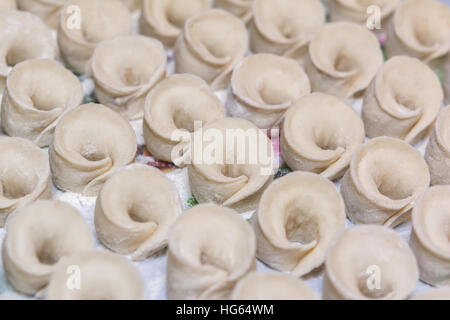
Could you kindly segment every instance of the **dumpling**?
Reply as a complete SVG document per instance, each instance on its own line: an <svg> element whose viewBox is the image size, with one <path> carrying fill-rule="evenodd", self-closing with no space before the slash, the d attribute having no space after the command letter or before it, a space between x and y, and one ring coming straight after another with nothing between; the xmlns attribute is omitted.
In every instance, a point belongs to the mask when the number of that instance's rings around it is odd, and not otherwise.
<svg viewBox="0 0 450 320"><path fill-rule="evenodd" d="M428 187L430 183L430 176L427 165L421 154L408 144L401 140L385 137L379 137L371 140L361 147L353 156L349 169L344 176L341 187L341 192L346 204L347 214L351 221L358 224L375 224L394 227L409 219L411 210L416 200Z"/></svg>
<svg viewBox="0 0 450 320"><path fill-rule="evenodd" d="M94 221L98 237L105 246L120 254L131 254L132 260L143 260L158 252L166 246L169 231L175 221L182 211L181 203L175 186L162 172L155 168L142 165L133 165L119 171L110 178L101 189L96 203Z"/></svg>
<svg viewBox="0 0 450 320"><path fill-rule="evenodd" d="M55 60L27 60L15 66L8 77L5 91L3 97L1 112L1 122L4 132L11 136L26 138L41 147L48 146L51 142L56 124L64 113L80 105L83 99L83 88L77 77Z"/></svg>
<svg viewBox="0 0 450 320"><path fill-rule="evenodd" d="M34 14L38 16L51 28L55 29L58 27L61 10L64 5L68 0L17 0L18 6L20 10L27 11Z"/></svg>
<svg viewBox="0 0 450 320"><path fill-rule="evenodd" d="M168 298L174 300L213 299L228 299L236 283L248 273L256 269L256 262L255 255L256 245L255 236L250 225L236 214L235 210L209 204L197 206L185 213L178 219L169 236L169 245L167 263L167 290Z"/></svg>
<svg viewBox="0 0 450 320"><path fill-rule="evenodd" d="M15 65L23 61L31 59L53 59L57 57L58 51L57 45L49 28L44 24L40 18L29 13L20 11L0 12L0 93L4 90L7 77Z"/></svg>
<svg viewBox="0 0 450 320"><path fill-rule="evenodd" d="M49 165L47 156L45 152L27 140L20 138L10 138L0 137L0 144L0 227L3 227L9 214L26 205L38 199L50 199L52 196L52 188Z"/></svg>
<svg viewBox="0 0 450 320"><path fill-rule="evenodd" d="M445 66L444 77L444 85L445 99L445 103L448 105L450 105L450 54L447 59L447 62Z"/></svg>
<svg viewBox="0 0 450 320"><path fill-rule="evenodd" d="M328 5L331 22L347 21L365 25L369 17L368 8L371 6L376 6L380 9L381 27L382 30L387 29L387 21L393 14L400 2L400 0L332 0L328 1Z"/></svg>
<svg viewBox="0 0 450 320"><path fill-rule="evenodd" d="M304 281L290 275L272 272L270 273L255 272L250 274L238 282L232 294L231 299L236 300L317 300L313 292Z"/></svg>
<svg viewBox="0 0 450 320"><path fill-rule="evenodd" d="M240 18L246 23L250 21L252 17L252 9L254 0L214 0L214 7L226 10Z"/></svg>
<svg viewBox="0 0 450 320"><path fill-rule="evenodd" d="M67 66L77 73L82 74L91 75L91 59L97 44L104 40L131 33L131 14L124 4L118 0L68 0L63 9L60 20L58 34L58 41L62 56ZM79 11L68 10L74 6L79 6Z"/></svg>
<svg viewBox="0 0 450 320"><path fill-rule="evenodd" d="M392 57L385 63L372 81L365 95L362 108L362 115L367 135L371 138L379 136L387 136L402 139L409 143L415 143L424 136L437 117L443 101L443 94L441 85L438 77L431 69L417 59L404 56Z"/></svg>
<svg viewBox="0 0 450 320"><path fill-rule="evenodd" d="M436 186L426 191L419 201L415 204L412 215L412 220L413 226L410 241L410 245L417 258L420 271L420 279L429 284L436 286L450 286L450 244L449 240L450 220L450 186Z"/></svg>
<svg viewBox="0 0 450 320"><path fill-rule="evenodd" d="M45 201L41 200L27 206L13 214L8 221L6 228L6 233L2 252L3 264L8 281L15 289L25 294L34 295L46 287L52 274L61 258L78 252L92 249L94 245L94 238L87 224L79 212L69 204L58 201Z"/></svg>
<svg viewBox="0 0 450 320"><path fill-rule="evenodd" d="M285 272L289 272L298 277L305 275L323 264L329 248L336 238L345 228L345 210L344 203L338 191L330 181L315 174L304 172L294 172L274 181L263 194L256 213L252 216L252 223L257 237L257 258L273 268Z"/></svg>
<svg viewBox="0 0 450 320"><path fill-rule="evenodd" d="M57 187L63 190L81 193L86 196L96 196L99 190L107 179L118 169L129 164L134 161L137 150L136 136L130 124L117 113L100 104L87 104L76 108L66 114L61 118L56 127L53 141L49 149L50 165L54 182Z"/></svg>
<svg viewBox="0 0 450 320"><path fill-rule="evenodd" d="M182 142L182 137L175 134L179 131L186 130L189 132L193 132L195 128L195 122L198 121L204 123L219 119L224 117L224 112L222 104L215 94L211 91L207 83L199 77L187 74L175 74L163 80L151 91L147 97L144 108L144 112L143 133L147 149L155 158L169 162L176 162L176 159L172 159L172 153L175 147Z"/></svg>
<svg viewBox="0 0 450 320"><path fill-rule="evenodd" d="M4 12L14 10L17 8L16 0L2 0L0 3L0 12Z"/></svg>
<svg viewBox="0 0 450 320"><path fill-rule="evenodd" d="M134 11L140 9L141 9L143 0L121 0L128 8L130 11Z"/></svg>
<svg viewBox="0 0 450 320"><path fill-rule="evenodd" d="M207 10L210 8L210 0L205 0L143 0L142 13L139 23L140 27L140 33L159 40L168 48L172 48L183 29L186 21L191 17Z"/></svg>
<svg viewBox="0 0 450 320"><path fill-rule="evenodd" d="M385 51L388 58L397 55L406 55L415 57L434 68L439 66L450 50L450 8L447 4L434 0L406 0L400 4L395 13L388 29L388 35L385 47Z"/></svg>
<svg viewBox="0 0 450 320"><path fill-rule="evenodd" d="M227 112L233 117L238 117L246 119L254 123L260 128L265 129L273 127L279 121L290 106L301 97L311 92L310 82L306 74L300 65L296 61L275 55L269 54L257 54L244 59L233 71L227 104Z"/></svg>
<svg viewBox="0 0 450 320"><path fill-rule="evenodd" d="M430 172L432 185L446 185L450 184L450 105L442 109L436 122L425 152L425 159L428 164Z"/></svg>
<svg viewBox="0 0 450 320"><path fill-rule="evenodd" d="M320 93L313 93L302 98L289 109L285 116L281 134L281 150L285 161L292 170L315 172L326 178L333 180L342 177L349 165L353 154L363 143L365 138L364 126L360 117L348 104L336 97Z"/></svg>
<svg viewBox="0 0 450 320"><path fill-rule="evenodd" d="M166 76L166 70L167 58L162 44L157 40L142 36L136 35L126 35L103 41L96 48L92 58L92 70L95 82L95 92L98 99L102 104L111 108L119 113L126 118L133 120L143 117L145 99L147 95L154 86Z"/></svg>
<svg viewBox="0 0 450 320"><path fill-rule="evenodd" d="M323 284L323 299L328 300L401 300L409 298L416 287L418 279L418 269L416 260L413 253L406 242L395 232L385 227L373 226L358 226L345 231L341 236L336 244L330 251L327 259Z"/></svg>
<svg viewBox="0 0 450 320"><path fill-rule="evenodd" d="M175 46L175 67L176 73L190 73L201 77L210 85L213 91L224 89L228 87L232 71L239 61L243 59L248 49L248 34L244 23L238 18L224 10L218 9L212 9L194 16L187 20L184 29Z"/></svg>
<svg viewBox="0 0 450 320"><path fill-rule="evenodd" d="M270 53L284 56L295 59L303 63L310 41L325 23L326 14L325 9L320 0L305 0L301 1L295 0L255 0L253 7L253 20L250 26L250 45L252 52L259 53Z"/></svg>
<svg viewBox="0 0 450 320"><path fill-rule="evenodd" d="M414 300L450 300L450 288L446 287L441 288L429 290L417 296L416 296Z"/></svg>
<svg viewBox="0 0 450 320"><path fill-rule="evenodd" d="M357 24L343 22L327 24L312 40L309 47L309 54L306 58L305 65L305 70L309 77L311 82L313 92L317 91L334 95L344 98L351 98L367 88L376 73L383 63L383 55L376 36L365 27Z"/></svg>
<svg viewBox="0 0 450 320"><path fill-rule="evenodd" d="M125 258L115 254L101 251L89 251L76 254L63 259L56 269L45 292L45 298L49 300L140 300L145 298L145 283L138 269Z"/></svg>
<svg viewBox="0 0 450 320"><path fill-rule="evenodd" d="M209 123L194 133L190 153L192 158L188 167L189 180L192 192L199 203L214 203L232 208L242 213L256 209L259 200L263 192L273 179L274 169L274 153L271 142L265 133L260 130L249 121L237 118L224 118Z"/></svg>

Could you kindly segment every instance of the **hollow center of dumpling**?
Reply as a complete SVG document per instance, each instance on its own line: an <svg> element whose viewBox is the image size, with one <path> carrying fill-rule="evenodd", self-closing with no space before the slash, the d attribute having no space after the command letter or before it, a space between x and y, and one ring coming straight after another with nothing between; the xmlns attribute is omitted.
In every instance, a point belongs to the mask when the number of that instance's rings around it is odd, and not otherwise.
<svg viewBox="0 0 450 320"><path fill-rule="evenodd" d="M39 243L37 248L36 253L38 260L41 264L49 265L53 265L57 263L58 262L60 258L60 254L57 248L57 244L56 244L54 239L45 239L40 244Z"/></svg>
<svg viewBox="0 0 450 320"><path fill-rule="evenodd" d="M146 223L150 221L151 220L149 216L148 208L144 208L146 207L141 204L137 203L135 203L128 209L128 214L131 220L138 223Z"/></svg>
<svg viewBox="0 0 450 320"><path fill-rule="evenodd" d="M281 34L287 39L294 39L298 37L299 35L298 28L292 22L288 21L283 21L279 27L278 28Z"/></svg>
<svg viewBox="0 0 450 320"><path fill-rule="evenodd" d="M383 175L380 174L375 177L374 181L376 184L378 191L383 195L393 200L399 200L407 198L411 196L413 192L409 187L404 185L401 180L392 175L387 173Z"/></svg>
<svg viewBox="0 0 450 320"><path fill-rule="evenodd" d="M393 292L392 286L384 281L383 280L382 274L378 275L375 273L363 273L358 279L358 289L362 295L370 299L384 299Z"/></svg>
<svg viewBox="0 0 450 320"><path fill-rule="evenodd" d="M19 199L24 197L31 193L35 189L37 182L37 177L28 175L23 172L21 173L10 171L6 171L2 176L0 181L1 185L1 193L5 198L13 200L14 199Z"/></svg>
<svg viewBox="0 0 450 320"><path fill-rule="evenodd" d="M292 242L296 242L304 244L310 243L318 238L318 224L315 218L309 214L304 212L298 208L293 207L289 210L287 218L285 225L286 235L287 239Z"/></svg>
<svg viewBox="0 0 450 320"><path fill-rule="evenodd" d="M315 143L320 149L325 150L336 150L337 148L342 146L342 145L335 136L325 133L327 132L321 131L315 131L314 134L315 139Z"/></svg>
<svg viewBox="0 0 450 320"><path fill-rule="evenodd" d="M408 109L413 110L417 109L417 106L416 106L414 101L408 97L404 95L398 94L395 95L395 100L397 104L402 106Z"/></svg>
<svg viewBox="0 0 450 320"><path fill-rule="evenodd" d="M47 94L34 94L30 96L30 97L32 104L35 108L39 110L46 111L54 109L56 106L54 97L50 96Z"/></svg>
<svg viewBox="0 0 450 320"><path fill-rule="evenodd" d="M184 129L190 132L194 132L194 122L199 120L194 119L190 116L188 112L187 112L182 108L177 108L176 112L173 115L173 121L175 125L178 129Z"/></svg>
<svg viewBox="0 0 450 320"><path fill-rule="evenodd" d="M120 78L122 82L125 86L138 86L142 84L147 82L148 79L147 79L146 75L142 73L135 70L136 69L131 67L127 67L120 70Z"/></svg>
<svg viewBox="0 0 450 320"><path fill-rule="evenodd" d="M23 61L27 60L33 57L33 56L32 52L21 44L16 44L10 48L6 55L6 62L9 67L13 67L19 63Z"/></svg>
<svg viewBox="0 0 450 320"><path fill-rule="evenodd" d="M100 161L106 158L108 156L96 146L92 144L87 144L82 147L80 153L86 160L93 161Z"/></svg>
<svg viewBox="0 0 450 320"><path fill-rule="evenodd" d="M341 53L340 55L339 53L334 62L334 69L340 72L348 72L352 71L354 67L354 63L352 61L348 56L348 55Z"/></svg>

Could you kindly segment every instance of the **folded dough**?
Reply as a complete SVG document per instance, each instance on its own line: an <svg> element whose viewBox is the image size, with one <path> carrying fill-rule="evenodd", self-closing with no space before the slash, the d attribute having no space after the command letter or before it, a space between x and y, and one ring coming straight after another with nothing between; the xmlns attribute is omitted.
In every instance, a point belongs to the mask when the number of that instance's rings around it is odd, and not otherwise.
<svg viewBox="0 0 450 320"><path fill-rule="evenodd" d="M68 0L63 9L60 20L58 34L58 41L62 56L67 66L77 73L82 74L91 75L91 59L97 44L104 40L131 33L131 14L125 5L120 0ZM77 17L70 8L74 6L78 6L80 11L81 25L79 29L75 22Z"/></svg>
<svg viewBox="0 0 450 320"><path fill-rule="evenodd" d="M83 88L77 77L55 60L43 60L27 60L16 65L8 76L1 109L1 122L4 132L11 136L23 137L42 147L50 144L53 137L54 129L57 122L64 113L80 105L83 99Z"/></svg>
<svg viewBox="0 0 450 320"><path fill-rule="evenodd" d="M446 185L450 184L450 105L441 110L428 143L425 154L425 159L428 164L430 172L432 185Z"/></svg>
<svg viewBox="0 0 450 320"><path fill-rule="evenodd" d="M178 219L169 236L169 246L167 262L167 293L169 299L179 300L184 299L188 300L199 299L228 299L235 284L249 272L256 269L256 261L255 257L256 245L255 237L250 225L238 216L234 210L210 204L194 207Z"/></svg>
<svg viewBox="0 0 450 320"><path fill-rule="evenodd" d="M362 108L362 115L367 135L371 138L379 136L388 136L402 139L409 143L414 143L421 139L427 133L430 126L434 123L443 102L443 94L441 85L438 77L429 67L417 59L405 56L398 56L390 59L383 65L371 83L365 95Z"/></svg>
<svg viewBox="0 0 450 320"><path fill-rule="evenodd" d="M144 108L144 114L143 133L147 148L152 155L157 159L175 163L177 159L172 159L172 151L181 141L182 137L178 137L174 134L179 130L186 130L190 132L194 132L196 120L204 123L219 119L224 117L224 112L221 102L217 97L210 89L207 83L199 77L187 74L175 74L165 79L161 82L151 91L147 97Z"/></svg>
<svg viewBox="0 0 450 320"><path fill-rule="evenodd" d="M58 27L61 10L65 3L69 0L17 0L17 3L20 10L27 11L36 15L40 17L50 28L55 29Z"/></svg>
<svg viewBox="0 0 450 320"><path fill-rule="evenodd" d="M416 287L418 279L418 269L416 260L413 253L406 242L395 232L385 227L377 226L358 226L347 230L342 234L335 246L331 249L327 258L323 286L323 299L328 300L400 300L407 299L412 293Z"/></svg>
<svg viewBox="0 0 450 320"><path fill-rule="evenodd" d="M17 9L17 7L16 0L2 0L0 3L0 12L4 12L13 10Z"/></svg>
<svg viewBox="0 0 450 320"><path fill-rule="evenodd" d="M56 43L49 28L44 24L40 18L29 13L20 11L0 12L0 92L3 92L6 82L7 76L15 65L23 61L31 59L53 59L57 56L58 50Z"/></svg>
<svg viewBox="0 0 450 320"><path fill-rule="evenodd" d="M309 48L309 53L305 60L305 70L310 79L313 91L323 92L345 98L351 98L367 88L376 73L383 63L383 55L376 36L365 27L357 24L344 22L326 24L311 42Z"/></svg>
<svg viewBox="0 0 450 320"><path fill-rule="evenodd" d="M50 165L55 185L63 190L81 193L86 196L96 196L99 190L107 179L118 169L129 164L134 161L137 150L136 136L130 124L117 113L100 104L87 104L76 108L66 114L61 118L56 127L53 141L49 149Z"/></svg>
<svg viewBox="0 0 450 320"><path fill-rule="evenodd" d="M313 300L317 300L313 292L304 281L290 275L272 272L270 273L255 272L248 275L237 283L231 297L232 300Z"/></svg>
<svg viewBox="0 0 450 320"><path fill-rule="evenodd" d="M131 254L132 260L143 260L158 252L166 246L169 231L176 219L181 214L182 208L176 187L162 172L155 168L142 165L133 165L119 171L110 178L101 189L96 203L94 221L98 237L105 246L120 254Z"/></svg>
<svg viewBox="0 0 450 320"><path fill-rule="evenodd" d="M210 0L204 0L143 0L142 13L139 23L141 33L150 37L153 37L159 40L168 48L172 48L184 27L185 23L189 18L207 10L210 8Z"/></svg>
<svg viewBox="0 0 450 320"><path fill-rule="evenodd" d="M226 10L231 13L243 20L246 24L250 21L252 17L252 10L253 4L255 0L214 0L214 7Z"/></svg>
<svg viewBox="0 0 450 320"><path fill-rule="evenodd" d="M143 114L145 99L147 95L154 86L165 77L166 73L167 56L161 43L154 39L138 35L125 35L101 42L95 49L92 59L92 71L95 82L95 90L96 96L100 102L116 111L126 118L131 120L142 118Z"/></svg>
<svg viewBox="0 0 450 320"><path fill-rule="evenodd" d="M8 221L2 253L3 264L8 281L15 289L25 294L34 295L47 286L50 278L59 260L63 257L79 252L92 249L94 245L94 238L88 226L78 210L66 203L58 201L47 201L41 200L27 206L13 214Z"/></svg>
<svg viewBox="0 0 450 320"><path fill-rule="evenodd" d="M320 0L280 0L276 1L268 0L255 0L253 7L253 20L250 26L250 45L252 52L259 53L270 53L284 56L295 59L303 64L307 52L310 41L325 23L326 14L325 9Z"/></svg>
<svg viewBox="0 0 450 320"><path fill-rule="evenodd" d="M130 11L134 11L140 9L141 9L143 0L121 0L128 8Z"/></svg>
<svg viewBox="0 0 450 320"><path fill-rule="evenodd" d="M216 91L228 87L232 71L236 65L245 55L248 49L248 34L244 23L238 18L224 10L218 9L212 9L199 14L187 20L184 29L175 46L175 63L176 73L191 73L199 76L209 83L213 91Z"/></svg>
<svg viewBox="0 0 450 320"><path fill-rule="evenodd" d="M406 0L399 5L388 28L388 35L385 47L385 51L388 58L397 55L406 55L418 58L432 67L439 67L443 60L450 51L450 8L447 4L434 0Z"/></svg>
<svg viewBox="0 0 450 320"><path fill-rule="evenodd" d="M449 53L445 67L444 76L444 87L445 99L445 103L448 105L450 105L450 55Z"/></svg>
<svg viewBox="0 0 450 320"><path fill-rule="evenodd" d="M50 199L52 196L52 188L50 170L46 153L27 140L20 138L10 138L0 137L0 227L3 227L9 214L26 205L38 199Z"/></svg>
<svg viewBox="0 0 450 320"><path fill-rule="evenodd" d="M434 289L427 291L426 292L416 296L414 300L450 300L450 288L444 287L445 288Z"/></svg>
<svg viewBox="0 0 450 320"><path fill-rule="evenodd" d="M89 251L76 254L63 259L58 265L45 292L45 298L49 300L140 300L144 298L145 294L145 283L138 269L125 258L115 254L101 251ZM75 279L79 275L79 282Z"/></svg>
<svg viewBox="0 0 450 320"><path fill-rule="evenodd" d="M380 137L371 140L361 147L353 156L349 169L344 176L341 187L341 192L346 204L347 214L351 221L358 224L375 224L394 227L409 219L411 210L415 202L430 184L430 176L427 165L421 154L408 144L401 140L385 137Z"/></svg>
<svg viewBox="0 0 450 320"><path fill-rule="evenodd" d="M249 121L237 118L224 118L209 123L194 133L191 150L192 160L188 168L189 181L193 195L199 203L214 203L233 208L241 213L256 209L259 200L263 192L273 179L274 169L274 153L271 142L265 133L260 130Z"/></svg>
<svg viewBox="0 0 450 320"><path fill-rule="evenodd" d="M252 218L252 222L257 238L257 257L273 268L285 272L289 272L298 277L305 275L321 265L325 260L328 249L335 239L345 229L345 210L344 203L338 191L330 181L315 174L304 172L293 172L273 182L263 194L257 212Z"/></svg>
<svg viewBox="0 0 450 320"><path fill-rule="evenodd" d="M400 2L400 0L332 0L327 3L331 22L346 21L352 22L365 25L369 16L370 16L367 11L370 6L376 6L380 9L381 27L382 30L386 29L387 25L385 25L387 21L393 14Z"/></svg>
<svg viewBox="0 0 450 320"><path fill-rule="evenodd" d="M326 178L333 180L342 177L349 165L353 154L364 142L365 136L363 122L356 112L347 104L337 97L320 93L313 93L302 98L293 105L286 113L281 135L281 150L285 161L292 170L315 172Z"/></svg>
<svg viewBox="0 0 450 320"><path fill-rule="evenodd" d="M291 105L301 97L311 92L310 82L306 74L300 65L296 61L275 55L269 54L256 54L245 59L234 69L231 80L231 85L227 105L227 111L233 117L240 117L251 121L259 127L265 129L273 127L280 119Z"/></svg>
<svg viewBox="0 0 450 320"><path fill-rule="evenodd" d="M449 240L450 234L450 186L436 186L426 191L422 197L415 204L412 215L412 220L413 226L410 241L410 245L417 258L420 271L420 279L429 284L436 286L450 286L450 244Z"/></svg>

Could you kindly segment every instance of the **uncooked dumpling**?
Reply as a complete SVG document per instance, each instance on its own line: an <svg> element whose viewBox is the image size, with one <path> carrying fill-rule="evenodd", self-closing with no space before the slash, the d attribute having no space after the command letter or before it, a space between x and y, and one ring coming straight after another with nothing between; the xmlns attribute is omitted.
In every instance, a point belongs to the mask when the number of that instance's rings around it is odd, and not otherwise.
<svg viewBox="0 0 450 320"><path fill-rule="evenodd" d="M404 56L398 56L391 59L384 64L372 81L365 95L362 108L362 116L365 126L366 132L369 137L386 136L402 139L409 143L415 143L427 133L429 127L434 123L443 102L443 93L439 79L431 69L417 59Z"/></svg>
<svg viewBox="0 0 450 320"><path fill-rule="evenodd" d="M214 0L214 7L226 10L240 18L246 23L250 21L252 17L252 9L254 0Z"/></svg>
<svg viewBox="0 0 450 320"><path fill-rule="evenodd" d="M177 131L186 130L189 132L193 132L195 128L195 122L205 123L224 117L224 111L221 102L211 90L206 82L199 77L187 74L175 74L165 79L153 89L147 97L144 109L144 116L143 131L147 149L157 159L175 163L180 165L172 156L172 152L176 146L182 142L182 137L177 135Z"/></svg>
<svg viewBox="0 0 450 320"><path fill-rule="evenodd" d="M284 160L292 170L296 170L314 172L332 180L342 177L349 165L353 154L364 142L365 136L363 122L356 112L347 104L337 97L320 93L316 93L303 97L290 108L285 116L281 137L281 148Z"/></svg>
<svg viewBox="0 0 450 320"><path fill-rule="evenodd" d="M450 300L450 288L448 287L445 287L437 289L432 289L415 297L414 300Z"/></svg>
<svg viewBox="0 0 450 320"><path fill-rule="evenodd" d="M119 171L110 178L101 189L96 204L94 221L98 237L105 246L120 254L131 254L132 260L143 260L158 252L166 246L169 231L175 221L182 211L181 203L175 186L162 172L155 168L142 165L133 165Z"/></svg>
<svg viewBox="0 0 450 320"><path fill-rule="evenodd" d="M4 12L14 10L17 8L16 0L2 0L0 3L0 12Z"/></svg>
<svg viewBox="0 0 450 320"><path fill-rule="evenodd" d="M415 205L413 210L412 217L413 227L410 240L410 245L416 256L419 265L420 273L420 279L429 284L436 286L450 286L450 244L449 240L450 234L450 186L437 186L428 190Z"/></svg>
<svg viewBox="0 0 450 320"><path fill-rule="evenodd" d="M143 0L142 10L142 14L140 18L140 33L160 40L168 49L174 46L177 39L184 27L185 23L189 18L207 10L210 8L210 0L205 0Z"/></svg>
<svg viewBox="0 0 450 320"><path fill-rule="evenodd" d="M293 172L273 182L264 193L259 204L257 212L253 215L252 220L257 239L257 257L273 268L285 272L289 272L298 277L305 275L321 265L325 260L328 249L335 239L345 229L345 210L344 203L338 191L330 181L315 174L303 172Z"/></svg>
<svg viewBox="0 0 450 320"><path fill-rule="evenodd" d="M387 29L387 21L392 15L399 4L401 0L329 0L328 5L331 22L347 21L366 25L368 18L374 13L367 10L371 6L377 6L380 10L380 27L383 31Z"/></svg>
<svg viewBox="0 0 450 320"><path fill-rule="evenodd" d="M428 187L430 183L430 176L427 165L421 154L408 144L401 140L385 137L379 137L371 140L361 147L354 155L351 161L350 168L344 176L341 187L341 192L346 204L347 214L351 221L358 224L376 224L394 227L410 218L410 213L415 201Z"/></svg>
<svg viewBox="0 0 450 320"><path fill-rule="evenodd" d="M78 210L66 203L58 201L38 201L27 206L13 214L8 221L2 254L3 264L8 281L15 289L25 294L34 295L46 287L53 272L59 260L63 257L79 252L92 249L94 244L94 238L88 226Z"/></svg>
<svg viewBox="0 0 450 320"><path fill-rule="evenodd" d="M58 41L62 56L67 66L77 73L82 74L91 75L91 59L97 44L104 40L131 33L131 14L125 5L120 0L68 0L63 9L60 20L58 34ZM69 10L78 6L79 11Z"/></svg>
<svg viewBox="0 0 450 320"><path fill-rule="evenodd" d="M54 59L57 55L58 50L56 42L53 38L52 34L49 28L44 24L40 18L29 13L20 11L0 12L0 92L3 92L5 85L7 76L15 65L23 61L31 59Z"/></svg>
<svg viewBox="0 0 450 320"><path fill-rule="evenodd" d="M406 242L395 232L385 227L377 226L356 226L344 232L336 244L330 251L326 263L326 268L323 283L323 298L327 300L400 300L407 299L412 293L416 287L418 279L418 269L416 260L413 253Z"/></svg>
<svg viewBox="0 0 450 320"><path fill-rule="evenodd" d="M139 9L143 6L142 5L143 0L121 0L129 9L130 11L134 11Z"/></svg>
<svg viewBox="0 0 450 320"><path fill-rule="evenodd" d="M444 77L444 84L445 102L446 104L450 105L450 55L449 55L445 66Z"/></svg>
<svg viewBox="0 0 450 320"><path fill-rule="evenodd" d="M436 122L426 149L425 158L430 170L431 178L431 185L446 185L450 184L450 105L442 109Z"/></svg>
<svg viewBox="0 0 450 320"><path fill-rule="evenodd" d="M51 28L55 29L58 27L60 16L61 10L65 4L69 0L17 0L18 6L20 10L27 11L34 14L38 16Z"/></svg>
<svg viewBox="0 0 450 320"><path fill-rule="evenodd" d="M169 237L169 245L167 265L167 290L168 298L176 300L211 299L228 299L237 281L251 271L256 270L256 262L255 255L256 245L255 236L249 224L239 216L234 210L209 204L196 206L181 216L177 221Z"/></svg>
<svg viewBox="0 0 450 320"><path fill-rule="evenodd" d="M58 265L45 292L45 298L49 300L140 300L145 298L145 283L138 269L125 258L115 254L101 251L89 251L69 256L63 259Z"/></svg>
<svg viewBox="0 0 450 320"><path fill-rule="evenodd" d="M244 60L234 69L231 80L231 86L227 103L227 111L233 117L237 117L244 118L256 124L259 128L266 129L270 128L280 121L287 109L297 100L301 97L311 92L309 80L306 74L302 68L296 61L275 55L269 54L257 54L249 57Z"/></svg>
<svg viewBox="0 0 450 320"><path fill-rule="evenodd" d="M50 163L55 185L62 190L80 193L86 196L96 196L99 190L106 180L118 169L129 164L134 161L137 150L136 136L130 124L117 113L100 104L87 104L76 108L66 114L61 118L56 127L53 141L49 149Z"/></svg>
<svg viewBox="0 0 450 320"><path fill-rule="evenodd" d="M325 9L320 0L305 0L301 1L295 0L255 0L253 7L253 21L250 26L250 42L251 50L256 53L271 53L288 57L295 59L303 63L305 57L307 53L309 42L316 34L325 23Z"/></svg>
<svg viewBox="0 0 450 320"><path fill-rule="evenodd" d="M248 34L244 23L238 18L224 10L218 9L212 9L194 16L187 20L182 34L177 41L175 48L175 63L176 73L188 73L197 75L204 79L211 87L213 91L224 89L228 87L232 71L236 65L246 55L248 48Z"/></svg>
<svg viewBox="0 0 450 320"><path fill-rule="evenodd" d="M9 214L26 205L38 199L50 199L52 196L52 188L49 165L47 156L45 152L27 140L20 138L10 138L0 137L0 144L0 227L3 227Z"/></svg>
<svg viewBox="0 0 450 320"><path fill-rule="evenodd" d="M450 50L450 8L447 4L434 0L406 0L400 4L393 17L388 29L388 37L385 46L387 56L390 57L397 55L406 55L418 58L432 67L439 67Z"/></svg>
<svg viewBox="0 0 450 320"><path fill-rule="evenodd" d="M56 124L64 113L80 105L83 99L83 89L79 80L73 73L66 69L58 62L54 60L27 60L15 66L7 78L6 89L4 93L1 111L1 122L4 132L11 136L22 137L27 139L42 147L48 146L51 142Z"/></svg>
<svg viewBox="0 0 450 320"><path fill-rule="evenodd" d="M97 47L92 58L92 69L95 82L95 87L96 96L100 102L116 111L126 118L131 120L143 117L145 99L147 95L154 86L165 77L167 58L162 44L157 40L138 35L128 35L126 36L119 36L112 39L101 42Z"/></svg>
<svg viewBox="0 0 450 320"><path fill-rule="evenodd" d="M231 299L236 300L317 300L313 292L304 281L292 276L286 274L270 272L270 273L254 272L239 281L232 293Z"/></svg>
<svg viewBox="0 0 450 320"><path fill-rule="evenodd" d="M310 79L313 91L323 92L345 98L351 98L367 88L376 73L383 63L383 55L376 36L365 27L357 24L344 22L326 24L311 42L309 48L309 54L306 59L305 64L305 69Z"/></svg>
<svg viewBox="0 0 450 320"><path fill-rule="evenodd" d="M202 128L194 132L190 151L192 158L188 171L191 189L198 203L214 203L233 208L241 213L256 209L259 200L263 192L273 179L274 169L274 154L271 142L265 134L249 121L237 118L224 118L209 123Z"/></svg>

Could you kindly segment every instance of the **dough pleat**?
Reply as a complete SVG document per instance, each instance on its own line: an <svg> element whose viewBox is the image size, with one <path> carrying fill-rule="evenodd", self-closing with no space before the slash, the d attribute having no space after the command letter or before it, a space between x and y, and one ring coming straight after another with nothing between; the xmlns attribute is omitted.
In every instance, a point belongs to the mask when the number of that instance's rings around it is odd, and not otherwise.
<svg viewBox="0 0 450 320"><path fill-rule="evenodd" d="M349 169L344 176L341 187L341 192L346 204L347 214L351 221L358 224L374 224L394 227L409 219L412 207L417 199L428 187L430 183L430 176L427 164L420 153L402 140L385 137L380 137L371 140L361 147L353 156Z"/></svg>
<svg viewBox="0 0 450 320"><path fill-rule="evenodd" d="M52 60L27 60L15 66L7 78L6 89L4 93L1 111L1 122L3 130L10 136L23 137L41 147L48 146L51 142L56 124L66 112L80 105L83 99L83 89L79 80L70 71L65 69L59 62Z"/></svg>
<svg viewBox="0 0 450 320"><path fill-rule="evenodd" d="M226 10L231 13L243 20L247 24L252 18L252 8L255 0L214 0L214 7Z"/></svg>
<svg viewBox="0 0 450 320"><path fill-rule="evenodd" d="M117 113L102 105L96 104L87 104L76 108L66 114L61 118L56 127L53 141L49 149L50 165L55 185L62 190L80 193L86 196L96 196L99 190L106 180L118 169L129 164L134 161L137 150L136 136L130 124Z"/></svg>
<svg viewBox="0 0 450 320"><path fill-rule="evenodd" d="M58 201L47 201L41 200L27 206L13 214L8 221L6 228L6 233L2 253L3 264L8 281L17 291L30 295L34 295L46 287L54 271L59 260L63 257L79 252L92 249L94 244L94 238L87 224L78 210L66 203Z"/></svg>
<svg viewBox="0 0 450 320"><path fill-rule="evenodd" d="M176 187L162 172L155 168L142 165L134 165L120 170L109 179L102 188L96 202L94 221L98 237L105 246L120 254L130 254L133 260L143 260L158 252L166 246L169 231L176 219L181 214L182 208Z"/></svg>
<svg viewBox="0 0 450 320"><path fill-rule="evenodd" d="M167 292L169 299L228 299L236 283L249 272L256 270L256 262L255 255L256 245L255 236L249 224L239 216L234 210L210 204L197 206L182 215L177 221L169 237L169 244L167 266Z"/></svg>
<svg viewBox="0 0 450 320"><path fill-rule="evenodd" d="M27 11L40 17L50 28L55 29L58 27L61 10L65 4L69 0L17 0L18 7L20 10Z"/></svg>
<svg viewBox="0 0 450 320"><path fill-rule="evenodd" d="M307 171L317 173L324 177L332 180L342 177L349 165L353 154L364 142L365 136L363 122L356 112L347 104L337 97L320 93L313 93L302 98L293 105L286 113L281 135L281 150L285 161L292 170Z"/></svg>
<svg viewBox="0 0 450 320"><path fill-rule="evenodd" d="M344 203L338 191L330 181L315 174L303 172L295 172L287 175L273 182L264 193L259 204L257 212L252 216L252 222L257 238L257 257L273 268L285 272L289 272L298 277L305 275L321 265L325 260L328 249L336 238L345 229L345 210Z"/></svg>

